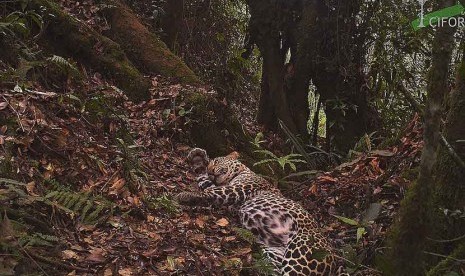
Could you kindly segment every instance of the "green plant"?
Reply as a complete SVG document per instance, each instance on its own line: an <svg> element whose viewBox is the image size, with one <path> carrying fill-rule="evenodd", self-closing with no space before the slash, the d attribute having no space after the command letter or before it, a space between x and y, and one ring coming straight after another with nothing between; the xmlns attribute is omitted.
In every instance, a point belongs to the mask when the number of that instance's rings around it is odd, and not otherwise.
<svg viewBox="0 0 465 276"><path fill-rule="evenodd" d="M59 240L59 238L55 236L43 234L38 232L37 232L30 235L24 235L19 238L19 244L24 247L43 246L50 247L54 247L57 243Z"/></svg>
<svg viewBox="0 0 465 276"><path fill-rule="evenodd" d="M72 218L78 218L84 224L96 224L104 222L109 217L112 215L114 208L114 204L100 196L93 196L89 193L76 192L61 184L52 180L48 182L50 187L50 192L43 197L39 197L35 200L42 202L59 210Z"/></svg>
<svg viewBox="0 0 465 276"><path fill-rule="evenodd" d="M11 13L4 17L0 18L0 34L6 36L13 37L19 34L25 37L30 36L32 31L33 27L37 27L42 30L44 24L42 16L34 11L30 10L26 10L27 6L22 4L21 11L15 11Z"/></svg>
<svg viewBox="0 0 465 276"><path fill-rule="evenodd" d="M255 146L254 147L259 149L260 147L261 149L261 144L265 142L265 140L263 140L264 136L262 132L258 132L255 137L253 141L251 142L250 143Z"/></svg>
<svg viewBox="0 0 465 276"><path fill-rule="evenodd" d="M234 227L233 230L239 237L250 244L254 244L256 240L256 238L254 234L250 231L246 229L237 227Z"/></svg>
<svg viewBox="0 0 465 276"><path fill-rule="evenodd" d="M166 195L162 195L162 196L154 198L147 198L146 201L151 209L155 209L156 210L161 209L165 211L169 216L177 215L181 212L180 208L177 202L171 199Z"/></svg>
<svg viewBox="0 0 465 276"><path fill-rule="evenodd" d="M372 150L373 144L373 137L376 132L373 132L369 134L364 134L359 140L354 147L353 151L358 152L368 152Z"/></svg>
<svg viewBox="0 0 465 276"><path fill-rule="evenodd" d="M46 59L47 62L56 66L63 72L64 72L68 75L76 77L81 77L81 74L74 63L74 62L68 60L60 56L54 55L53 56Z"/></svg>
<svg viewBox="0 0 465 276"><path fill-rule="evenodd" d="M275 269L274 265L271 262L264 254L262 250L259 251L259 252L252 255L254 260L252 267L253 270L259 275L277 275Z"/></svg>
<svg viewBox="0 0 465 276"><path fill-rule="evenodd" d="M377 203L372 203L369 207L365 212L363 218L359 221L341 216L336 215L332 215L335 217L345 223L352 226L356 227L356 234L357 244L361 238L367 233L367 229L370 225L378 216L381 209L381 204Z"/></svg>
<svg viewBox="0 0 465 276"><path fill-rule="evenodd" d="M336 154L326 152L319 148L314 146L307 146L314 152L308 153L306 147L302 141L290 131L284 123L280 119L279 121L280 127L288 137L293 146L296 151L300 153L305 160L307 164L307 166L311 168L315 168L334 164L339 158Z"/></svg>
<svg viewBox="0 0 465 276"><path fill-rule="evenodd" d="M306 163L306 161L299 158L303 156L299 154L290 154L280 157L277 156L273 153L267 150L258 150L254 152L265 154L264 155L271 157L255 163L254 164L253 166L257 166L262 164L273 163L278 163L282 169L284 171L287 164L293 171L296 171L296 163Z"/></svg>

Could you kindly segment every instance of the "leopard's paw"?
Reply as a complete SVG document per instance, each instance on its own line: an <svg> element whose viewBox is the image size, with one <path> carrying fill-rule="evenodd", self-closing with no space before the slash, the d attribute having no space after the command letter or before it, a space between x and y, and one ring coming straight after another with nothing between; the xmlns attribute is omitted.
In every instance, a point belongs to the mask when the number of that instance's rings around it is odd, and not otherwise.
<svg viewBox="0 0 465 276"><path fill-rule="evenodd" d="M187 157L187 161L193 168L194 172L199 173L201 173L205 171L207 166L209 162L209 158L206 151L204 149L198 148L193 148L189 153Z"/></svg>
<svg viewBox="0 0 465 276"><path fill-rule="evenodd" d="M196 193L190 192L182 192L175 197L175 198L180 204L185 205L202 205L202 197Z"/></svg>

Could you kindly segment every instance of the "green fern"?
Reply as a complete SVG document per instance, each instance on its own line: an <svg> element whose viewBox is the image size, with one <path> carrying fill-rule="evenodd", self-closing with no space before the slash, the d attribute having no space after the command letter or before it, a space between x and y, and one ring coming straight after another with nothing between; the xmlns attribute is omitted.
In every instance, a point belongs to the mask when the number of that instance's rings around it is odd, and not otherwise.
<svg viewBox="0 0 465 276"><path fill-rule="evenodd" d="M275 272L275 267L272 263L263 253L264 252L260 250L258 253L253 254L254 261L252 267L253 270L259 275L277 275L276 270Z"/></svg>
<svg viewBox="0 0 465 276"><path fill-rule="evenodd" d="M63 71L72 76L76 77L80 77L81 75L80 71L77 68L73 63L60 56L54 55L51 57L47 58L48 62L55 65Z"/></svg>
<svg viewBox="0 0 465 276"><path fill-rule="evenodd" d="M50 235L46 235L38 232L36 232L31 235L25 235L20 238L19 239L19 243L24 247L42 246L53 247L59 242L59 238L55 236Z"/></svg>
<svg viewBox="0 0 465 276"><path fill-rule="evenodd" d="M55 207L72 217L78 217L83 224L96 224L104 221L112 214L114 207L112 203L101 197L90 196L90 193L75 192L70 190L65 187L56 187L56 185L51 185L51 188L57 188L62 190L52 190L43 197L43 202L47 204Z"/></svg>
<svg viewBox="0 0 465 276"><path fill-rule="evenodd" d="M233 229L235 233L236 233L238 237L244 240L250 244L254 244L256 240L256 238L254 234L250 231L246 229L237 227L234 227Z"/></svg>
<svg viewBox="0 0 465 276"><path fill-rule="evenodd" d="M296 163L306 163L306 161L299 158L303 156L299 154L289 154L285 156L279 157L277 156L273 153L267 150L258 150L254 152L265 154L264 155L271 157L270 158L262 160L253 164L253 166L257 166L263 164L271 163L275 162L279 164L283 171L284 170L287 164L293 171L296 171Z"/></svg>
<svg viewBox="0 0 465 276"><path fill-rule="evenodd" d="M180 208L177 202L167 197L167 195L162 195L162 196L155 198L149 198L148 197L147 202L150 208L157 209L163 209L169 215L175 215L181 212Z"/></svg>

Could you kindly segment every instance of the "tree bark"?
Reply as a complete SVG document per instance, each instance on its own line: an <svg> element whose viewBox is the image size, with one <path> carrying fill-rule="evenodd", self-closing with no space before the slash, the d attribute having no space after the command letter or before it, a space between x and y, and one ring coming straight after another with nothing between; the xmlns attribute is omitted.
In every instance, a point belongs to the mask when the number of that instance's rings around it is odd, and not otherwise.
<svg viewBox="0 0 465 276"><path fill-rule="evenodd" d="M424 146L421 159L419 176L416 182L410 189L407 196L402 203L399 215L399 220L394 227L391 239L391 259L395 275L423 275L425 271L425 259L423 251L426 245L426 238L430 235L432 226L431 213L434 209L431 205L433 188L434 188L433 169L437 159L437 151L439 143L439 136L443 99L448 88L448 80L451 57L453 49L453 38L454 30L448 26L437 29L432 50L432 65L428 77L428 98L424 116ZM442 2L442 8L452 5L454 1L446 0Z"/></svg>
<svg viewBox="0 0 465 276"><path fill-rule="evenodd" d="M130 58L141 71L148 73L153 73L160 74L167 77L172 77L177 79L183 83L190 84L198 84L201 82L191 69L178 57L171 52L168 48L156 35L152 33L142 24L134 13L125 5L118 1L112 3L115 7L106 10L105 13L111 26L108 36L121 44L123 48Z"/></svg>
<svg viewBox="0 0 465 276"><path fill-rule="evenodd" d="M163 40L170 49L175 53L177 52L177 39L180 32L183 24L184 12L184 0L171 0L166 2L164 6L164 10L166 14L162 20L162 28L165 34Z"/></svg>
<svg viewBox="0 0 465 276"><path fill-rule="evenodd" d="M92 67L103 73L107 77L113 79L118 87L122 89L131 100L135 101L146 100L149 96L149 90L150 84L134 66L126 56L120 45L106 37L101 35L86 25L81 23L61 10L59 6L51 1L43 0L35 0L30 3L34 8L39 9L44 6L47 10L48 14L54 15L50 19L50 23L45 30L42 42L52 47L57 53L72 57L76 60L82 63Z"/></svg>
<svg viewBox="0 0 465 276"><path fill-rule="evenodd" d="M465 170L457 162L446 147L442 146L438 150L435 168L436 176L434 180L434 198L433 202L434 206L449 210L462 210L465 205ZM465 161L465 143L458 142L465 139L465 121L463 117L465 113L465 56L462 56L462 61L458 69L455 88L448 99L450 108L446 120L444 128L444 136L451 145L458 158ZM455 239L464 235L465 224L465 220L461 219L453 220L444 216L443 212L436 210L434 220L435 222L432 227L432 234L434 239L447 240L452 240L457 239L453 242L443 243L438 243L433 252L440 252L443 254L447 254L456 259L465 259L465 238ZM430 270L427 275L444 275L444 271L453 271L460 272L460 269L455 262L450 259L446 259ZM465 46L462 51L465 55Z"/></svg>

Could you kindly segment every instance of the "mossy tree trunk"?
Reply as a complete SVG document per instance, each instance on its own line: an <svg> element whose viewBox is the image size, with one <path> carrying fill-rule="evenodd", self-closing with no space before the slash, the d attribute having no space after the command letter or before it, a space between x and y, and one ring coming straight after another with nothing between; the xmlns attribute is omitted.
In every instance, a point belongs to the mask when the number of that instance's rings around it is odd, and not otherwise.
<svg viewBox="0 0 465 276"><path fill-rule="evenodd" d="M436 207L433 228L432 235L435 240L449 241L435 244L434 251L444 255L450 254L451 259L442 260L439 264L429 271L428 275L443 275L448 271L459 271L460 264L453 259L465 259L465 219L445 216L443 210L449 210L453 212L457 210L463 211L465 204L465 168L458 164L454 159L448 149L444 147L440 147L435 168L436 175L435 179L434 192L435 197L433 203ZM462 61L458 69L455 90L453 90L448 100L449 110L444 128L444 135L446 140L449 141L455 152L461 160L465 160L465 122L464 118L465 110L465 56L462 56ZM465 45L462 50L465 55Z"/></svg>
<svg viewBox="0 0 465 276"><path fill-rule="evenodd" d="M75 19L64 12L57 4L52 1L42 0L34 0L29 3L36 9L43 7L47 8L47 13L50 15L49 22L45 29L42 41L53 49L55 52L65 56L69 56L78 61L91 67L96 69L107 77L113 79L118 87L122 89L132 101L138 101L148 99L150 83L134 66L124 53L119 44L106 37L101 35L91 28Z"/></svg>
<svg viewBox="0 0 465 276"><path fill-rule="evenodd" d="M432 194L434 190L434 179L433 169L436 163L438 147L443 100L448 89L448 81L451 58L454 46L453 41L454 30L450 26L438 28L433 42L432 55L432 64L428 77L428 98L424 116L424 146L421 159L419 176L415 184L411 187L401 205L399 218L392 231L391 246L392 275L425 275L425 257L424 250L427 244L427 239L431 234L432 223L431 215L436 207L432 205ZM441 3L442 8L453 4L452 0L446 0Z"/></svg>
<svg viewBox="0 0 465 276"><path fill-rule="evenodd" d="M111 38L120 44L129 57L140 70L147 73L156 73L168 77L172 77L177 79L183 83L190 84L198 84L200 81L191 69L178 57L169 50L165 43L161 41L158 37L147 29L140 21L131 9L119 1L107 1L114 6L104 11L104 12L112 28L106 34Z"/></svg>

